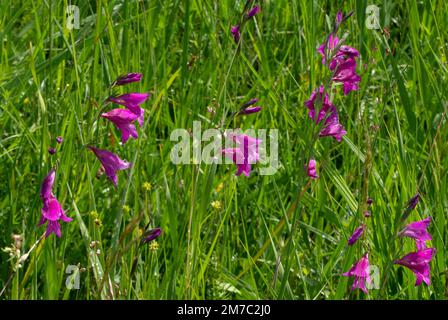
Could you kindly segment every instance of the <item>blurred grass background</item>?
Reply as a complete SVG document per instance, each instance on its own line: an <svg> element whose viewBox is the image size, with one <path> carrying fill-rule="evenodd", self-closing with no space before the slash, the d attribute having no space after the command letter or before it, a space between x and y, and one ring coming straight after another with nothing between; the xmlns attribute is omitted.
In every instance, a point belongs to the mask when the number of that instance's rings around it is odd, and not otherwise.
<svg viewBox="0 0 448 320"><path fill-rule="evenodd" d="M446 215L448 208L446 121L447 99L447 3L441 0L413 1L259 1L263 11L245 26L239 51L231 38L230 26L237 23L246 1L157 1L95 1L5 0L0 2L0 126L2 134L0 141L0 248L11 247L13 234L23 235L22 254L28 251L44 233L44 227L37 228L42 204L39 195L40 184L52 166L58 166L54 192L73 222L62 225L62 239L52 236L40 242L15 274L6 252L0 252L0 288L7 287L0 299L325 299L445 299L447 294ZM168 137L175 128L192 128L193 120L201 121L203 129L220 126L226 111L236 111L242 103L256 96L264 108L259 114L231 121L230 127L248 129L279 128L279 157L281 166L274 176L261 176L256 169L249 178L234 176L234 165L172 165L169 155L173 144ZM340 29L349 33L346 42L361 52L357 70L362 78L360 90L345 97L339 90L334 100L348 134L340 145L329 138L320 140L314 152L307 149L312 126L303 103L322 81L325 72L315 48L324 41L338 10L355 13ZM411 239L389 241L407 200L419 190L422 200L407 221L431 216L432 244L438 251L431 265L432 285L416 287L413 272L398 266L387 267L389 262L415 249ZM108 86L120 73L143 72L143 81L120 88L121 92L150 91L153 95L143 106L146 110L146 124L139 132L139 139L120 145L118 130L99 116L109 92ZM371 263L389 276L382 290L371 290L369 295L350 291L352 280L341 276L367 249ZM84 146L90 144L105 148L134 163L133 170L119 172L118 190L104 176L97 178L99 162ZM366 191L373 200L366 241L347 248L347 239L361 221ZM318 163L319 180L310 184L295 207L293 203L306 181L303 166L313 153ZM156 245L138 247L136 241L144 228L159 226L164 230ZM68 290L65 285L67 265L80 265L80 290ZM366 9L371 3L380 6L380 30L366 29ZM80 29L66 29L66 9L69 4L79 7ZM65 139L53 157L46 151L60 134ZM288 218L285 229L278 233L273 232L282 218ZM254 258L266 240L269 244L255 264ZM207 107L215 107L216 115L207 112ZM219 200L221 207L210 204Z"/></svg>

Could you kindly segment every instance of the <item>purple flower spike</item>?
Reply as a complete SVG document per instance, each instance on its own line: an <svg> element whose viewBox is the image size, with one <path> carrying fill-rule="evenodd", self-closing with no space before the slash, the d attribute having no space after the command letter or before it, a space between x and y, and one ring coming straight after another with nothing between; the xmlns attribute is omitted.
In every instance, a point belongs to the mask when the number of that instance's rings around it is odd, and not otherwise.
<svg viewBox="0 0 448 320"><path fill-rule="evenodd" d="M330 56L332 50L334 50L337 46L339 42L339 38L336 36L332 34L330 34L327 40L322 44L318 47L317 51L322 57L322 64L324 64L325 66L326 60L326 54L328 54Z"/></svg>
<svg viewBox="0 0 448 320"><path fill-rule="evenodd" d="M348 245L351 246L357 242L357 241L361 236L364 233L366 225L364 224L363 224L355 230L351 237L350 237L348 241Z"/></svg>
<svg viewBox="0 0 448 320"><path fill-rule="evenodd" d="M415 287L424 282L428 285L430 285L430 263L432 259L436 252L435 248L428 248L421 251L416 252L412 252L406 255L398 260L394 261L395 264L398 264L406 267L413 271L416 277Z"/></svg>
<svg viewBox="0 0 448 320"><path fill-rule="evenodd" d="M258 98L254 98L250 100L242 105L242 108L246 108L253 105L259 101L259 99Z"/></svg>
<svg viewBox="0 0 448 320"><path fill-rule="evenodd" d="M410 223L398 234L402 237L409 237L415 239L416 241L417 250L420 251L426 249L426 241L432 240L432 235L426 230L429 226L431 219L429 216L428 218L418 221Z"/></svg>
<svg viewBox="0 0 448 320"><path fill-rule="evenodd" d="M363 213L364 217L369 218L371 216L371 212L370 211L366 211Z"/></svg>
<svg viewBox="0 0 448 320"><path fill-rule="evenodd" d="M238 111L238 115L246 115L259 112L262 109L261 106L257 106L253 107L248 107L244 109L239 112Z"/></svg>
<svg viewBox="0 0 448 320"><path fill-rule="evenodd" d="M315 159L310 159L307 168L307 176L311 178L312 179L317 179L318 177L316 170L316 163Z"/></svg>
<svg viewBox="0 0 448 320"><path fill-rule="evenodd" d="M130 93L128 94L124 94L116 97L112 97L108 98L108 101L116 103L124 106L139 117L137 119L141 128L143 126L144 118L144 109L139 106L146 101L150 97L150 93Z"/></svg>
<svg viewBox="0 0 448 320"><path fill-rule="evenodd" d="M56 153L56 149L52 147L49 147L48 150L49 154L53 155L54 154Z"/></svg>
<svg viewBox="0 0 448 320"><path fill-rule="evenodd" d="M343 84L344 95L348 95L348 92L358 90L358 84L361 80L360 76L356 74L356 62L353 58L349 58L343 62L339 64L336 70L332 79L335 82L339 82Z"/></svg>
<svg viewBox="0 0 448 320"><path fill-rule="evenodd" d="M142 74L138 73L129 73L118 77L115 81L112 86L117 86L124 85L129 83L136 82L140 81L142 77Z"/></svg>
<svg viewBox="0 0 448 320"><path fill-rule="evenodd" d="M108 101L116 103L126 107L130 106L128 105L134 106L138 106L145 102L149 97L151 95L148 93L127 93L129 94L124 94L116 97L112 97L108 98Z"/></svg>
<svg viewBox="0 0 448 320"><path fill-rule="evenodd" d="M356 62L355 58L359 57L359 53L356 49L349 46L343 45L342 45L339 49L338 53L331 59L329 66L330 70L334 71L338 66L339 68L342 64L342 69L348 68L353 69L354 72L356 68ZM344 65L343 64L343 63L348 61L349 62Z"/></svg>
<svg viewBox="0 0 448 320"><path fill-rule="evenodd" d="M51 169L47 176L44 179L41 186L40 196L43 202L43 207L41 211L41 218L38 224L39 227L48 221L45 236L48 237L52 233L56 234L57 237L61 237L61 229L60 225L58 221L61 220L65 222L69 222L73 220L66 215L60 204L53 194L52 189L54 183L55 177L55 170Z"/></svg>
<svg viewBox="0 0 448 320"><path fill-rule="evenodd" d="M238 176L242 173L244 173L244 175L248 177L250 174L251 170L251 166L244 161L244 156L241 150L237 148L225 148L227 149L222 149L221 153L226 157L233 160L233 161L237 167L237 171L236 175Z"/></svg>
<svg viewBox="0 0 448 320"><path fill-rule="evenodd" d="M238 147L242 150L245 158L248 162L249 164L253 164L257 162L259 159L259 152L258 148L260 143L261 143L261 140L244 134L237 134L232 136L233 139L236 143Z"/></svg>
<svg viewBox="0 0 448 320"><path fill-rule="evenodd" d="M347 133L342 125L338 123L332 123L328 125L319 133L320 138L321 137L331 136L339 142L343 141L342 140L342 137Z"/></svg>
<svg viewBox="0 0 448 320"><path fill-rule="evenodd" d="M323 98L324 87L320 86L318 90L313 91L309 99L310 100L305 101L304 105L308 108L309 111L308 116L318 125L326 116L328 111L332 111L336 109L330 102L327 92ZM316 108L320 109L316 120Z"/></svg>
<svg viewBox="0 0 448 320"><path fill-rule="evenodd" d="M46 199L51 197L52 195L52 188L54 184L55 176L55 169L51 169L50 171L44 179L42 183L40 192L40 196L43 201Z"/></svg>
<svg viewBox="0 0 448 320"><path fill-rule="evenodd" d="M238 44L240 40L241 34L239 29L239 25L236 25L231 27L231 31L233 38L235 42L236 43Z"/></svg>
<svg viewBox="0 0 448 320"><path fill-rule="evenodd" d="M358 50L352 47L346 45L342 45L339 49L339 51L337 55L337 57L341 57L344 56L347 58L356 58L360 55Z"/></svg>
<svg viewBox="0 0 448 320"><path fill-rule="evenodd" d="M87 147L92 151L93 151L101 163L104 168L106 175L112 182L117 188L118 182L117 171L126 169L131 168L132 164L122 160L115 154L109 151L100 149L91 146Z"/></svg>
<svg viewBox="0 0 448 320"><path fill-rule="evenodd" d="M344 276L350 277L353 276L354 280L351 290L355 290L357 288L361 289L365 294L368 294L368 291L365 285L366 283L371 284L372 281L370 277L370 268L368 256L367 252L359 261L354 264L348 272L341 274Z"/></svg>
<svg viewBox="0 0 448 320"><path fill-rule="evenodd" d="M318 47L317 51L321 54L322 58L322 64L324 64L325 66L326 61L326 57L327 51L331 51L330 52L337 47L339 40L337 36L333 36L331 33L328 38L326 43L324 43Z"/></svg>
<svg viewBox="0 0 448 320"><path fill-rule="evenodd" d="M336 17L336 27L337 27L341 24L343 17L343 15L341 11L338 11Z"/></svg>
<svg viewBox="0 0 448 320"><path fill-rule="evenodd" d="M58 144L62 144L63 140L64 139L60 136L59 135L56 139L56 140Z"/></svg>
<svg viewBox="0 0 448 320"><path fill-rule="evenodd" d="M412 210L415 209L415 208L418 203L420 199L420 195L421 194L417 193L407 202L406 206L408 210Z"/></svg>
<svg viewBox="0 0 448 320"><path fill-rule="evenodd" d="M261 142L261 140L242 134L232 136L237 145L237 148L230 148L221 150L221 153L226 157L233 160L233 161L237 167L237 171L236 175L238 176L242 173L248 177L251 171L251 164L256 163L259 159L258 147Z"/></svg>
<svg viewBox="0 0 448 320"><path fill-rule="evenodd" d="M122 133L122 143L125 144L131 135L134 139L138 139L138 134L134 124L133 123L138 119L138 115L134 114L132 111L125 109L114 109L106 113L104 113L100 116L107 119L114 123L114 124Z"/></svg>
<svg viewBox="0 0 448 320"><path fill-rule="evenodd" d="M330 102L329 97L327 93L323 94L324 92L324 87L322 86L317 90L313 91L309 99L304 104L309 110L308 114L310 118L318 124L325 119L325 125L318 136L322 137L331 136L339 142L342 140L342 136L347 133L344 128L339 122L338 114L335 106ZM320 108L320 109L316 117L316 108Z"/></svg>
<svg viewBox="0 0 448 320"><path fill-rule="evenodd" d="M162 229L158 227L157 228L150 230L144 233L141 240L141 243L148 243L154 240L160 236L162 232Z"/></svg>
<svg viewBox="0 0 448 320"><path fill-rule="evenodd" d="M258 6L254 6L250 11L248 11L246 15L246 19L250 19L251 18L257 14L261 11L260 7L257 5Z"/></svg>

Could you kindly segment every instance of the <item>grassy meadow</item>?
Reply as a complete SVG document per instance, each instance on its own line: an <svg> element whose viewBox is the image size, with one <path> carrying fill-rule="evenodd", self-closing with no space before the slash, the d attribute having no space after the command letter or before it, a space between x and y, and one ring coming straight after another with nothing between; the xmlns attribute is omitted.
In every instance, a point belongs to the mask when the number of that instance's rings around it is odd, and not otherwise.
<svg viewBox="0 0 448 320"><path fill-rule="evenodd" d="M447 215L448 209L448 130L446 113L448 109L448 3L442 0L404 1L335 1L279 0L249 1L249 8L259 4L262 10L243 25L239 44L235 43L229 28L244 19L246 0L185 0L109 1L1 0L0 5L0 228L0 299L355 299L445 299L448 295ZM253 164L250 176L236 176L235 164L173 164L169 154L176 143L169 139L174 129L192 130L194 121L200 121L202 129L278 129L278 169L273 175L260 175L261 164ZM354 13L339 26L339 37L346 36L344 43L358 50L357 72L361 78L359 89L344 95L339 87L331 89L331 97L347 133L340 143L330 137L315 139L315 127L304 104L314 90L327 80L329 73L316 49L327 39L338 11ZM437 250L430 264L431 284L416 285L414 272L392 262L415 250L413 239L397 236L409 199L419 192L421 199L404 223L432 217L428 230L433 238L426 244ZM138 137L122 145L119 129L99 115L119 106L104 102L111 95L131 92L151 92L150 98L140 106L146 111L143 127L137 126ZM71 222L61 222L62 237L44 235L46 226L38 226L43 205L40 195L41 184L52 167L57 171L53 191ZM101 164L87 145L109 150L133 164L130 169L119 171L117 188L102 173ZM367 251L376 286L367 293L351 289L353 277L341 276ZM246 101L256 97L263 110L248 116L232 116ZM110 88L117 76L131 72L142 73L142 81ZM370 28L367 23L371 3L379 6L379 28ZM159 226L163 234L148 244L139 243L143 233ZM80 25L69 28L71 16L66 13L68 5L77 5ZM364 222L367 229L355 245L346 244L355 229ZM316 159L318 179L309 179L305 167L311 157Z"/></svg>

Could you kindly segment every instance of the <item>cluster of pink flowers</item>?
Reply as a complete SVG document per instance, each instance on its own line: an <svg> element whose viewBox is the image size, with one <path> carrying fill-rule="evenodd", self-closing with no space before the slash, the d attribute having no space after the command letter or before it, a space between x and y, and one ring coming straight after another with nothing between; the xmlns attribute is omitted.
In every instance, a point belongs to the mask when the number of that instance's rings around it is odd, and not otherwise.
<svg viewBox="0 0 448 320"><path fill-rule="evenodd" d="M121 132L121 140L124 145L130 137L137 139L138 133L134 123L138 122L141 128L144 120L144 109L139 106L149 98L149 93L129 93L118 96L110 97L106 101L116 103L126 108L117 108L100 115L112 122ZM65 213L60 204L53 194L52 189L54 183L56 170L52 168L42 183L41 190L41 198L43 202L42 214L40 219L39 226L48 221L45 236L47 237L54 232L59 238L61 235L61 229L59 221L68 222L73 221ZM113 184L117 187L118 183L117 171L130 168L132 164L123 160L117 155L107 150L103 150L89 145L88 147L100 161L103 169L106 175ZM139 73L129 73L118 78L111 87L123 85L141 80L142 75ZM58 144L62 144L63 138L59 136L56 140ZM51 146L48 153L53 154L57 151Z"/></svg>
<svg viewBox="0 0 448 320"><path fill-rule="evenodd" d="M394 264L402 265L413 271L416 277L415 286L419 286L423 282L430 286L430 263L436 252L435 248L427 247L426 242L432 240L432 236L427 230L430 224L431 218L429 217L422 220L409 223L398 233L399 237L408 237L415 240L416 250L407 254L401 258L394 261ZM355 278L352 286L352 290L358 288L367 294L366 283L371 283L370 272L370 267L367 252L359 261L355 263L349 271L342 274L345 276L354 276ZM361 227L357 228L349 240L349 245L353 245L359 238L365 229L364 223ZM417 193L408 203L405 214L408 214L410 210L414 209L418 202L419 196Z"/></svg>
<svg viewBox="0 0 448 320"><path fill-rule="evenodd" d="M332 89L334 84L342 83L344 95L348 94L352 91L358 90L361 78L356 72L356 60L359 56L359 52L355 49L347 45L343 45L337 35L337 32L341 23L350 17L351 13L345 16L339 11L336 16L334 27L324 43L318 47L317 51L322 57L322 64L328 68L332 75L328 78L329 89L322 85L317 89L313 91L309 99L304 104L308 111L308 116L318 128L319 132L319 137L333 137L336 141L341 142L343 137L347 132L344 127L339 121L339 117L337 108L332 102L328 93ZM370 275L369 255L367 251L358 261L353 264L349 271L341 275L354 278L352 286L352 290L359 288L365 293L369 293L367 284L371 284L372 280ZM366 231L367 225L363 223L356 228L348 240L348 245L353 247ZM318 177L316 168L317 164L315 159L311 158L306 166L307 174L310 179L317 179ZM364 214L364 219L370 218L370 214ZM367 204L371 206L371 202Z"/></svg>
<svg viewBox="0 0 448 320"><path fill-rule="evenodd" d="M368 293L368 289L365 284L372 284L370 276L370 266L368 257L368 253L365 253L361 258L361 259L354 263L350 270L347 272L342 274L343 276L354 277L354 280L352 286L352 291L358 288L362 290L366 294ZM350 237L348 241L348 245L350 246L354 245L364 232L367 225L363 224L355 230L351 237Z"/></svg>
<svg viewBox="0 0 448 320"><path fill-rule="evenodd" d="M41 185L40 193L40 197L43 203L43 206L41 210L41 217L37 226L41 226L47 222L45 236L48 237L52 233L56 234L57 237L61 237L61 226L58 221L69 222L73 220L67 216L61 205L53 193L53 186L55 181L56 175L56 171L53 167L46 176L43 181ZM53 156L56 152L56 148L52 147L49 147L48 152ZM55 139L58 145L61 145L63 141L63 137L59 136Z"/></svg>
<svg viewBox="0 0 448 320"><path fill-rule="evenodd" d="M243 173L247 178L250 174L251 170L251 165L256 163L259 159L259 147L261 140L245 134L237 134L230 136L236 145L234 148L230 148L222 149L221 152L225 157L231 159L237 167L236 175L238 176ZM248 10L251 1L249 0L246 3L242 20L239 24L232 26L230 30L235 43L239 44L241 36L241 31L244 24L261 11L260 6L256 5ZM261 111L262 107L256 105L259 100L258 98L253 98L242 105L239 111L234 114L240 116L253 114Z"/></svg>
<svg viewBox="0 0 448 320"><path fill-rule="evenodd" d="M327 65L333 74L331 80L337 83L342 83L344 94L347 95L351 91L358 90L358 85L361 79L360 77L356 72L357 63L355 59L359 57L359 53L356 49L346 45L339 45L339 38L333 33L328 36L327 41L318 48L318 52L322 55L322 62L325 66L327 62L326 57L330 56L331 58L330 63Z"/></svg>
<svg viewBox="0 0 448 320"><path fill-rule="evenodd" d="M342 45L341 41L337 36L338 29L342 22L348 18L351 14L345 16L338 12L333 30L329 35L324 43L318 47L317 51L322 57L322 63L332 72L329 81L331 91L333 84L342 84L344 96L351 92L359 89L360 76L356 73L357 61L360 53L354 48L346 45ZM394 261L394 263L404 266L412 270L416 276L416 286L424 282L430 285L430 262L435 253L435 248L426 248L426 242L432 239L427 230L431 218L426 219L408 224L399 234L402 237L410 237L415 239L417 250L406 255L400 259ZM339 121L338 112L336 106L332 104L324 86L320 86L304 104L308 111L308 115L319 128L319 137L331 136L339 143L347 132ZM358 288L367 294L368 290L367 284L371 284L369 258L366 252L351 268L348 272L343 273L343 276L354 277L352 290ZM366 223L362 223L348 239L348 245L353 246L366 232L367 227ZM307 167L307 175L312 179L318 179L315 159L310 159ZM420 196L416 194L408 203L402 221L404 221L417 204ZM371 216L370 211L365 211L363 216L366 220ZM370 198L367 202L368 207L373 203Z"/></svg>
<svg viewBox="0 0 448 320"><path fill-rule="evenodd" d="M243 173L246 177L249 177L251 170L251 165L259 161L259 147L262 141L261 139L258 139L245 134L231 134L230 138L232 139L235 144L235 148L226 148L221 150L221 153L227 158L232 160L237 167L236 175L238 176ZM257 98L253 98L242 105L239 111L234 114L240 116L253 114L261 111L262 107L260 106L254 106L260 100Z"/></svg>
<svg viewBox="0 0 448 320"><path fill-rule="evenodd" d="M349 277L355 277L351 289L354 290L358 288L362 290L364 293L368 294L368 289L366 286L366 284L372 285L372 280L370 276L370 266L369 262L368 253L365 253L358 261L354 263L351 269L347 272L341 275ZM352 247L365 233L367 225L363 222L352 234L349 238L347 244ZM370 213L366 214L367 210L363 215L365 219L370 218ZM367 205L370 206L373 202L370 198L367 202Z"/></svg>
<svg viewBox="0 0 448 320"><path fill-rule="evenodd" d="M329 35L324 43L318 47L317 52L322 55L322 64L328 67L332 74L329 80L330 88L321 85L318 89L314 90L309 98L304 104L308 111L308 115L319 128L319 137L333 137L336 141L341 142L343 137L347 132L344 127L339 121L339 115L336 107L331 101L328 93L331 89L334 83L342 83L344 88L344 94L346 95L351 91L358 89L358 84L361 79L356 73L356 59L360 53L354 48L341 44L337 34L340 24L352 14L344 16L338 11L333 31ZM312 179L317 179L318 177L316 170L316 159L310 159L307 167L307 175Z"/></svg>
<svg viewBox="0 0 448 320"><path fill-rule="evenodd" d="M237 167L237 171L236 175L238 176L242 173L248 177L251 171L251 164L255 164L259 159L259 146L262 140L243 134L238 134L231 137L236 144L236 148L228 148L222 150L222 154L226 157L232 159L234 163Z"/></svg>
<svg viewBox="0 0 448 320"><path fill-rule="evenodd" d="M404 227L404 229L399 232L399 237L407 237L415 239L416 251L407 254L400 259L394 261L394 264L402 265L413 271L416 277L416 281L415 286L417 286L424 282L428 285L430 285L430 263L437 250L427 247L426 242L432 240L432 236L427 229L430 224L431 218L429 217L422 220L410 223ZM409 214L409 212L415 208L421 196L417 193L414 197L409 200L405 215Z"/></svg>
<svg viewBox="0 0 448 320"><path fill-rule="evenodd" d="M323 121L323 127L318 135L321 137L325 137L330 136L339 142L343 141L341 137L347 133L344 128L339 122L339 118L337 110L335 106L331 103L327 92L324 95L324 88L322 85L320 88L312 93L309 99L304 104L309 110L308 114L311 119L318 125Z"/></svg>
<svg viewBox="0 0 448 320"><path fill-rule="evenodd" d="M121 140L124 145L128 141L129 137L136 139L138 138L138 133L134 123L137 122L142 128L144 120L144 109L140 107L149 97L150 93L139 93L135 92L107 98L107 101L118 104L126 108L117 108L105 113L101 114L102 117L112 122L117 129L121 131ZM100 161L106 175L113 184L117 187L118 183L117 171L129 169L133 165L123 160L117 155L107 150L103 150L92 146L87 147L92 151ZM119 77L111 86L119 86L134 82L140 81L143 76L139 73L129 73Z"/></svg>

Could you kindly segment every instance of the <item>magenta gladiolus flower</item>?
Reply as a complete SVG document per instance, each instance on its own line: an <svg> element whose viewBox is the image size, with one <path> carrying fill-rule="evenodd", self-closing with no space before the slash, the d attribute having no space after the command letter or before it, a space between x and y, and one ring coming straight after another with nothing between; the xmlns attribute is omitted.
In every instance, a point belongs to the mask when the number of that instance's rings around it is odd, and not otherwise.
<svg viewBox="0 0 448 320"><path fill-rule="evenodd" d="M309 99L304 104L309 110L308 114L310 118L318 124L325 119L324 126L319 135L321 137L331 136L339 142L342 140L342 136L347 133L344 128L339 122L338 114L335 106L331 104L327 93L326 92L323 98L324 87L322 86L317 90L313 91ZM320 107L319 112L316 119L316 107Z"/></svg>
<svg viewBox="0 0 448 320"><path fill-rule="evenodd" d="M58 144L62 144L63 140L64 139L60 136L59 135L56 139L56 140Z"/></svg>
<svg viewBox="0 0 448 320"><path fill-rule="evenodd" d="M351 91L358 90L358 84L361 79L356 73L356 62L355 58L359 57L359 52L355 49L349 46L343 45L339 49L336 55L333 56L329 65L330 70L335 70L332 79L335 82L343 83L344 94L347 95Z"/></svg>
<svg viewBox="0 0 448 320"><path fill-rule="evenodd" d="M238 176L242 173L248 177L251 171L251 164L256 163L259 159L258 147L261 142L261 140L242 134L237 135L233 135L232 139L236 142L237 146L236 148L228 148L221 151L224 156L228 158L233 160L233 161L237 167L237 171L236 175Z"/></svg>
<svg viewBox="0 0 448 320"><path fill-rule="evenodd" d="M116 97L112 97L108 98L108 101L116 103L124 106L139 117L137 119L141 127L142 127L144 119L144 109L139 106L148 99L150 95L149 93L127 93L129 94L124 94Z"/></svg>
<svg viewBox="0 0 448 320"><path fill-rule="evenodd" d="M427 230L431 220L430 216L428 218L418 221L410 223L398 234L402 237L408 237L412 238L416 240L417 250L420 251L425 250L426 246L425 242L433 239Z"/></svg>
<svg viewBox="0 0 448 320"><path fill-rule="evenodd" d="M342 68L352 68L354 73L356 69L356 62L355 58L359 57L359 53L355 48L349 47L351 46L342 45L339 49L338 53L332 58L330 63L329 65L329 69L333 71L334 70L339 66L346 62L350 60L350 63L349 63L344 66L343 64Z"/></svg>
<svg viewBox="0 0 448 320"><path fill-rule="evenodd" d="M434 248L427 248L417 252L412 252L406 255L398 260L394 261L395 264L398 264L406 267L413 271L416 277L415 287L424 282L428 285L430 285L430 263L432 259L436 252Z"/></svg>
<svg viewBox="0 0 448 320"><path fill-rule="evenodd" d="M418 203L420 199L420 195L421 194L417 193L407 202L406 207L407 205L407 210L411 210L415 209L415 208Z"/></svg>
<svg viewBox="0 0 448 320"><path fill-rule="evenodd" d="M420 194L418 193L414 195L406 204L405 210L401 218L401 221L404 222L410 214L413 209L415 209L415 208L418 203L420 199Z"/></svg>
<svg viewBox="0 0 448 320"><path fill-rule="evenodd" d="M342 21L343 17L343 15L341 11L338 11L336 17L336 28L338 28Z"/></svg>
<svg viewBox="0 0 448 320"><path fill-rule="evenodd" d="M331 123L322 130L319 134L320 138L321 137L331 136L339 142L343 141L342 140L342 137L347 133L342 125L338 123Z"/></svg>
<svg viewBox="0 0 448 320"><path fill-rule="evenodd" d="M315 159L310 159L307 168L307 176L311 178L312 179L317 179L318 177L316 170L316 163Z"/></svg>
<svg viewBox="0 0 448 320"><path fill-rule="evenodd" d="M141 240L141 243L148 243L154 240L160 236L162 232L162 229L158 227L157 228L150 230L144 233Z"/></svg>
<svg viewBox="0 0 448 320"><path fill-rule="evenodd" d="M40 195L41 199L44 200L53 196L52 189L52 188L54 184L55 176L55 169L51 169L50 171L44 179L41 186Z"/></svg>
<svg viewBox="0 0 448 320"><path fill-rule="evenodd" d="M124 106L127 107L130 105L137 106L143 103L149 98L150 94L148 93L127 93L129 94L124 94L116 97L112 97L108 98L108 101L116 103Z"/></svg>
<svg viewBox="0 0 448 320"><path fill-rule="evenodd" d="M259 99L257 98L252 98L252 99L242 105L242 108L246 108L253 105L259 101Z"/></svg>
<svg viewBox="0 0 448 320"><path fill-rule="evenodd" d="M345 96L351 91L358 90L358 84L361 80L360 76L356 74L356 63L353 58L349 58L337 66L336 70L332 79L334 82L338 82L343 83L343 89Z"/></svg>
<svg viewBox="0 0 448 320"><path fill-rule="evenodd" d="M328 94L326 92L324 97L324 101L322 101L324 89L321 85L318 90L313 91L309 99L304 104L309 110L308 116L318 125L326 116L328 111L332 111L336 109L330 102ZM320 108L318 115L316 120L316 107Z"/></svg>
<svg viewBox="0 0 448 320"><path fill-rule="evenodd" d="M356 58L360 55L358 50L352 47L345 45L341 45L343 46L340 46L339 50L336 56L336 58L342 57L344 56L347 58Z"/></svg>
<svg viewBox="0 0 448 320"><path fill-rule="evenodd" d="M261 142L261 140L244 134L235 134L237 135L232 135L233 140L236 142L237 146L243 150L244 155L247 159L250 164L252 164L256 163L259 159L259 151L258 147Z"/></svg>
<svg viewBox="0 0 448 320"><path fill-rule="evenodd" d="M51 169L47 176L45 178L42 184L40 192L40 196L43 202L43 207L41 211L41 218L38 224L39 227L48 221L45 236L48 237L52 233L56 234L57 237L61 237L61 228L59 222L59 220L66 222L72 221L72 219L66 216L65 213L60 204L53 194L52 189L54 183L55 177L55 170Z"/></svg>
<svg viewBox="0 0 448 320"><path fill-rule="evenodd" d="M241 109L238 113L238 115L246 115L259 112L262 109L261 106L250 107L259 101L259 99L258 98L254 98L250 100L242 105Z"/></svg>
<svg viewBox="0 0 448 320"><path fill-rule="evenodd" d="M236 25L231 27L231 31L233 38L235 42L236 43L238 44L240 40L241 34L239 29L239 25Z"/></svg>
<svg viewBox="0 0 448 320"><path fill-rule="evenodd" d="M254 6L251 10L247 12L246 17L246 19L250 19L251 18L257 14L261 11L259 6L257 5L258 6Z"/></svg>
<svg viewBox="0 0 448 320"><path fill-rule="evenodd" d="M253 107L248 107L238 112L238 115L246 115L259 112L261 110L261 106L257 106Z"/></svg>
<svg viewBox="0 0 448 320"><path fill-rule="evenodd" d="M104 168L106 175L112 182L115 186L118 186L118 178L116 173L120 170L124 170L130 168L132 164L122 160L115 154L109 151L100 149L91 146L87 147L92 151L93 151L101 163Z"/></svg>
<svg viewBox="0 0 448 320"><path fill-rule="evenodd" d="M368 294L368 291L365 285L366 283L371 284L372 281L370 277L370 267L368 257L368 253L366 253L359 261L354 264L348 272L341 274L344 276L350 277L353 276L354 280L351 290L355 290L357 288L361 289L364 293Z"/></svg>
<svg viewBox="0 0 448 320"><path fill-rule="evenodd" d="M334 50L337 46L339 42L339 38L336 35L330 34L325 42L319 46L317 50L320 55L321 53L322 59L322 64L324 64L325 66L326 60L326 55L330 56L332 50Z"/></svg>
<svg viewBox="0 0 448 320"><path fill-rule="evenodd" d="M56 149L52 147L49 147L48 150L49 154L53 155L54 154L56 153Z"/></svg>
<svg viewBox="0 0 448 320"><path fill-rule="evenodd" d="M327 63L326 59L329 58L330 61L328 66L331 71L334 71L332 81L342 83L345 96L351 91L358 90L359 86L358 85L361 79L357 73L356 75L356 62L355 58L359 57L359 52L355 49L349 46L339 44L339 38L335 35L340 24L352 14L351 13L344 17L341 12L338 12L336 18L335 27L332 33L329 35L324 43L318 47L317 51L322 57L322 65Z"/></svg>
<svg viewBox="0 0 448 320"><path fill-rule="evenodd" d="M117 86L124 85L129 83L136 82L140 81L142 77L142 74L138 73L129 73L118 77L112 85L113 86Z"/></svg>
<svg viewBox="0 0 448 320"><path fill-rule="evenodd" d="M233 160L233 161L237 166L237 171L236 175L238 176L242 173L248 177L250 175L251 167L248 163L245 163L244 154L239 148L225 148L227 149L222 149L222 154L226 157Z"/></svg>
<svg viewBox="0 0 448 320"><path fill-rule="evenodd" d="M138 134L134 124L133 124L139 117L131 111L126 109L120 109L118 108L102 114L101 117L105 118L113 122L116 127L122 132L122 143L125 144L131 135L134 139L138 139Z"/></svg>
<svg viewBox="0 0 448 320"><path fill-rule="evenodd" d="M351 246L359 239L364 232L365 230L366 225L364 224L361 225L361 226L357 228L351 236L348 241L348 245Z"/></svg>
<svg viewBox="0 0 448 320"><path fill-rule="evenodd" d="M350 17L353 13L353 11L349 12L345 17L341 11L338 11L336 15L335 21L334 32L336 32L341 24L342 23Z"/></svg>

